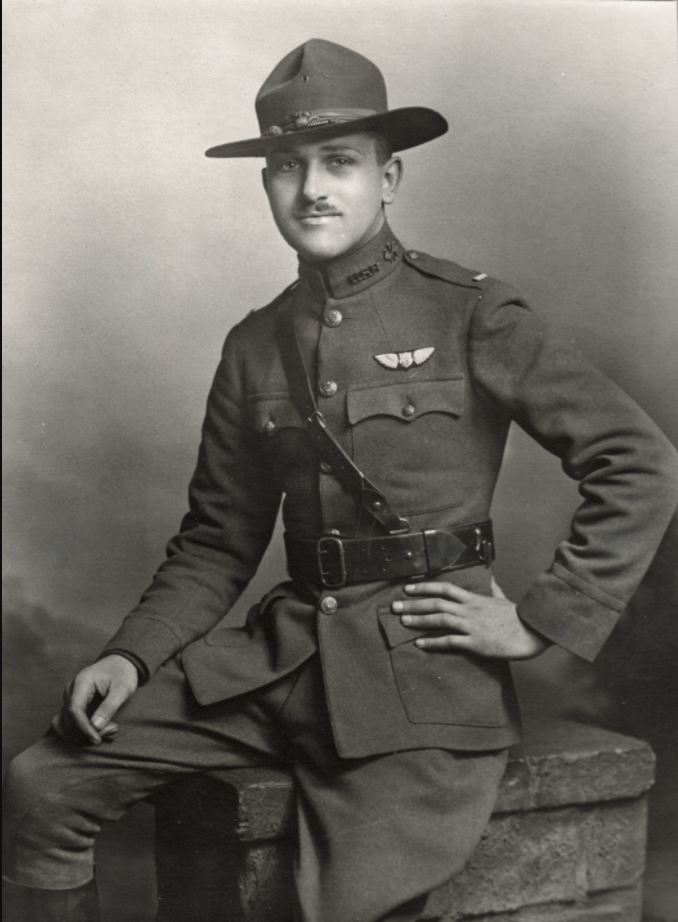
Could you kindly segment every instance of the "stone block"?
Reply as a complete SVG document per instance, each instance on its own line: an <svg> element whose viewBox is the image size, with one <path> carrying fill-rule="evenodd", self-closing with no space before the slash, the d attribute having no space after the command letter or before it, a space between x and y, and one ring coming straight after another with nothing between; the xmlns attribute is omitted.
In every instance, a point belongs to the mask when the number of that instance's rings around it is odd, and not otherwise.
<svg viewBox="0 0 678 922"><path fill-rule="evenodd" d="M640 922L639 895L644 863L647 791L653 780L654 759L646 743L606 731L573 724L550 726L535 724L527 726L523 744L512 752L493 817L467 869L431 895L423 919L452 922ZM291 872L295 829L293 785L288 775L281 771L245 769L209 774L173 784L157 795L158 868L161 920L169 922L277 922L282 911L292 917Z"/></svg>

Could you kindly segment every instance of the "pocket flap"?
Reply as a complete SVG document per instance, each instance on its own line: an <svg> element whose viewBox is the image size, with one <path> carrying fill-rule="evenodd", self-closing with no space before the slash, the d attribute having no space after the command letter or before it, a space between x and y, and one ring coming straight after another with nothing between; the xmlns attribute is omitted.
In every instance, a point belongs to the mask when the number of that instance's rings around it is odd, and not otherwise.
<svg viewBox="0 0 678 922"><path fill-rule="evenodd" d="M249 644L251 640L251 636L246 627L237 628L225 627L218 627L209 632L205 637L205 642L210 646L240 647Z"/></svg>
<svg viewBox="0 0 678 922"><path fill-rule="evenodd" d="M293 403L289 394L281 393L268 395L254 395L248 399L248 411L247 415L251 426L259 432L272 436L276 431L286 427L302 427L303 423L300 415Z"/></svg>
<svg viewBox="0 0 678 922"><path fill-rule="evenodd" d="M458 375L452 378L438 381L420 381L396 382L392 384L350 391L347 395L347 411L349 422L355 424L366 418L378 415L386 415L396 417L406 423L414 420L426 413L437 412L460 416L463 410L464 390L464 375Z"/></svg>
<svg viewBox="0 0 678 922"><path fill-rule="evenodd" d="M378 618L383 632L388 643L391 648L407 642L413 641L426 633L418 628L407 627L401 623L400 616L395 614L388 608L378 610Z"/></svg>

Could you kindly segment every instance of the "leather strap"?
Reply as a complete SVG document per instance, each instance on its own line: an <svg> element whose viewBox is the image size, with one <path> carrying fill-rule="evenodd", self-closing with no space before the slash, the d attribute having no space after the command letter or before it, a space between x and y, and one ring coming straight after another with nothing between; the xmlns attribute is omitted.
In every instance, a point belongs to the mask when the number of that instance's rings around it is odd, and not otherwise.
<svg viewBox="0 0 678 922"><path fill-rule="evenodd" d="M384 495L362 472L330 432L315 399L314 392L304 363L302 351L296 334L292 303L280 306L278 313L276 333L279 350L293 400L303 419L321 460L329 464L333 475L356 501L360 513L364 513L374 520L389 534L400 534L409 531L409 523L392 508Z"/></svg>
<svg viewBox="0 0 678 922"><path fill-rule="evenodd" d="M404 578L419 578L435 573L482 565L489 566L494 558L494 551L491 520L446 530L434 529L376 538L345 538L333 535L322 536L317 541L297 539L285 533L289 577L298 582L310 583L332 589L357 583Z"/></svg>

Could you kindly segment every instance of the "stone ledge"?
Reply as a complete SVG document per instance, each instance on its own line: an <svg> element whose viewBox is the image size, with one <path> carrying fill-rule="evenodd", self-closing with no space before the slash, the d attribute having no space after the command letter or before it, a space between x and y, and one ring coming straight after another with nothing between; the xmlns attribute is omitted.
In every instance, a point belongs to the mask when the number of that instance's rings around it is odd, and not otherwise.
<svg viewBox="0 0 678 922"><path fill-rule="evenodd" d="M462 873L432 893L421 921L438 922L640 922L640 895L645 856L646 793L653 781L654 757L647 743L611 732L572 723L548 725L533 722L525 727L523 744L513 750L493 817L472 859ZM291 778L282 771L252 769L202 775L170 785L154 797L158 810L158 869L163 921L172 922L271 922L290 904L292 859L294 848L294 799Z"/></svg>
<svg viewBox="0 0 678 922"><path fill-rule="evenodd" d="M535 810L566 805L593 803L635 797L648 790L654 780L654 754L645 742L608 731L570 722L551 724L533 722L525 725L523 742L512 750L507 770L501 785L495 813ZM286 772L269 769L235 769L205 774L204 797L221 799L222 806L233 801L234 815L233 833L242 841L255 841L290 836L295 828L292 781ZM172 796L173 784L166 794L159 794L158 799ZM193 796L201 800L201 791L196 789ZM220 793L215 782L223 784L224 790Z"/></svg>

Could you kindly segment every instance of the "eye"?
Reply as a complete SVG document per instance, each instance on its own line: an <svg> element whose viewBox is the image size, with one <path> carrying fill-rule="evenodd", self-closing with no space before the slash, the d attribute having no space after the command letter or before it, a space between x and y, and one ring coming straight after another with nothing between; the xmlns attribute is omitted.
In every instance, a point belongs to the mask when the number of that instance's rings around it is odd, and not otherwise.
<svg viewBox="0 0 678 922"><path fill-rule="evenodd" d="M352 165L354 162L351 158L344 156L337 156L332 159L331 163L332 165L340 168L344 168Z"/></svg>
<svg viewBox="0 0 678 922"><path fill-rule="evenodd" d="M288 158L288 159L276 161L273 165L273 169L277 172L290 172L296 170L299 166L299 162L292 158Z"/></svg>

